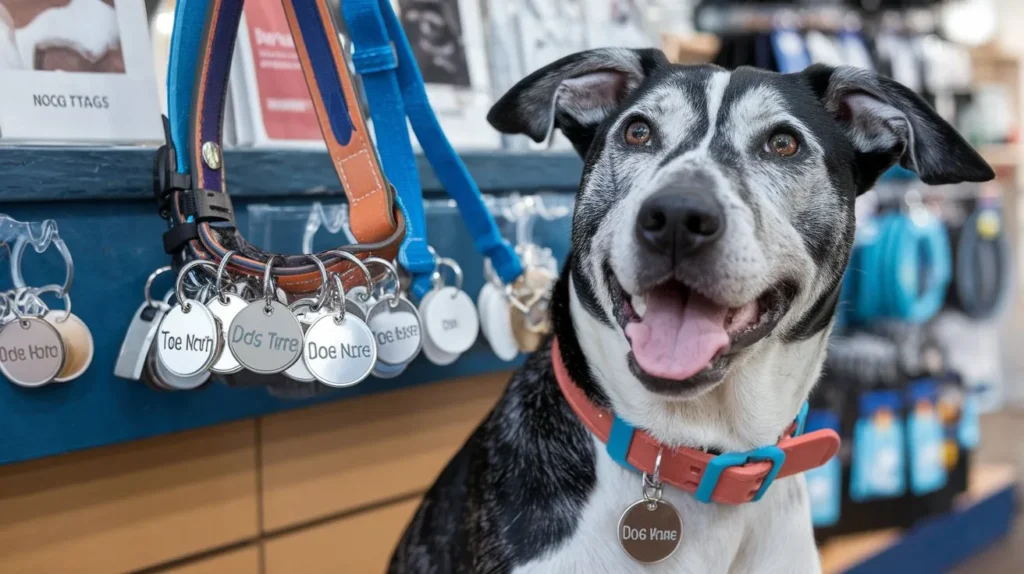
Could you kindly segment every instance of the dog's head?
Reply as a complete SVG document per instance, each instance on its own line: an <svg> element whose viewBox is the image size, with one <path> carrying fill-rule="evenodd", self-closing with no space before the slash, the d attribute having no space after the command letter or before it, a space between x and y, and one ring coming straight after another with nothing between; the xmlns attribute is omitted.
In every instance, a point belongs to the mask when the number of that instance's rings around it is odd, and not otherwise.
<svg viewBox="0 0 1024 574"><path fill-rule="evenodd" d="M927 184L989 180L994 172L960 135L914 93L889 79L858 69L814 66L801 73L784 75L745 68L730 72L717 67L671 65L655 50L599 49L571 55L532 74L510 90L492 109L487 119L502 132L525 134L540 142L555 128L560 129L586 161L574 214L570 273L578 330L602 341L589 359L596 369L621 360L632 376L602 384L635 385L660 399L692 398L708 390L762 354L775 353L774 364L787 360L785 348L827 333L854 237L854 199L896 162L917 172Z"/></svg>

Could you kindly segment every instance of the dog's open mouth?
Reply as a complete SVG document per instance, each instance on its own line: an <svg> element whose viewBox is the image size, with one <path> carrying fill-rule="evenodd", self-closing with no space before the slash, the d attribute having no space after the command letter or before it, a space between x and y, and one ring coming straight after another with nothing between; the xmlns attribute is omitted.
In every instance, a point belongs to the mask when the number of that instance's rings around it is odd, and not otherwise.
<svg viewBox="0 0 1024 574"><path fill-rule="evenodd" d="M739 307L727 307L677 280L671 279L636 294L630 294L623 289L609 269L609 275L616 317L631 346L631 367L639 368L646 377L669 381L711 382L722 378L729 357L768 335L784 314L792 300L793 290L784 284L771 288L755 299Z"/></svg>

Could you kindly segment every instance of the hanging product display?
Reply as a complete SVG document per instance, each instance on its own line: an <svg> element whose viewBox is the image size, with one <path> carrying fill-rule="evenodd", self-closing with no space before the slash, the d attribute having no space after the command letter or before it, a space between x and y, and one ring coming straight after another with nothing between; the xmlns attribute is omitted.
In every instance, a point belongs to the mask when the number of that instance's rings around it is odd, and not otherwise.
<svg viewBox="0 0 1024 574"><path fill-rule="evenodd" d="M399 262L412 276L411 292L420 299L419 311L424 323L423 349L427 357L437 364L449 364L470 347L477 336L479 321L473 301L461 290L462 270L454 260L436 257L426 240L426 221L419 178L406 125L410 124L441 184L455 201L478 251L490 264L503 285L508 286L508 304L513 307L511 288L533 291L533 286L525 283L522 262L512 247L502 236L478 188L449 142L428 100L423 78L416 64L413 50L390 3L385 0L351 0L343 3L342 8L355 49L354 64L363 81L381 152L381 158L386 172L396 188L408 215L407 234L399 253ZM455 285L444 285L442 267L451 270L455 278Z"/></svg>
<svg viewBox="0 0 1024 574"><path fill-rule="evenodd" d="M157 102L145 6L142 2L114 2L110 0L72 0L61 3L0 0L0 142L66 142L99 144L120 143L155 143L160 141L159 108Z"/></svg>

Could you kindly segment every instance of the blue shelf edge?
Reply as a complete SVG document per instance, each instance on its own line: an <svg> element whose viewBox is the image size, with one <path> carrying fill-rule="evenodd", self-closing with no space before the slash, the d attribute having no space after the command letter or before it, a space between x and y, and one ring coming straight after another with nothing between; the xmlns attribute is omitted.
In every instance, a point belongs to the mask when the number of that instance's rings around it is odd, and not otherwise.
<svg viewBox="0 0 1024 574"><path fill-rule="evenodd" d="M14 202L151 199L155 147L0 147L0 204ZM327 151L272 149L230 149L225 151L224 165L230 193L233 198L310 197L340 195L341 188ZM516 191L525 192L576 190L582 171L582 161L576 154L561 152L507 152L497 151L466 151L460 155L480 189L490 192ZM424 191L428 194L441 194L443 189L423 155L418 155L418 166Z"/></svg>
<svg viewBox="0 0 1024 574"><path fill-rule="evenodd" d="M878 554L845 571L844 574L928 574L949 572L953 567L982 552L1010 532L1019 503L1015 484L1011 483L999 489L973 504L958 508L947 514L928 519L904 533L898 541Z"/></svg>

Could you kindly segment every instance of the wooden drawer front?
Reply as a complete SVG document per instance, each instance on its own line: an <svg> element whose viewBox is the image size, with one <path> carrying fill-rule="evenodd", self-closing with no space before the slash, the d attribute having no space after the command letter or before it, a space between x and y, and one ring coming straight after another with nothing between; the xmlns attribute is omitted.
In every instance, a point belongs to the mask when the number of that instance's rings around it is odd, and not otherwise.
<svg viewBox="0 0 1024 574"><path fill-rule="evenodd" d="M0 572L27 574L94 573L109 574L143 568L258 536L255 421L246 421L20 464L0 467Z"/></svg>
<svg viewBox="0 0 1024 574"><path fill-rule="evenodd" d="M390 505L270 539L264 545L265 574L329 574L348 573L371 574L384 572L396 544L419 504L419 498L409 501Z"/></svg>
<svg viewBox="0 0 1024 574"><path fill-rule="evenodd" d="M447 462L491 408L506 385L508 374L503 373L468 378L364 397L267 417L261 421L263 508L264 531L271 531L405 495L422 492L431 484Z"/></svg>
<svg viewBox="0 0 1024 574"><path fill-rule="evenodd" d="M159 574L261 574L261 560L258 546L254 543L248 546L191 562L178 566L159 570Z"/></svg>

